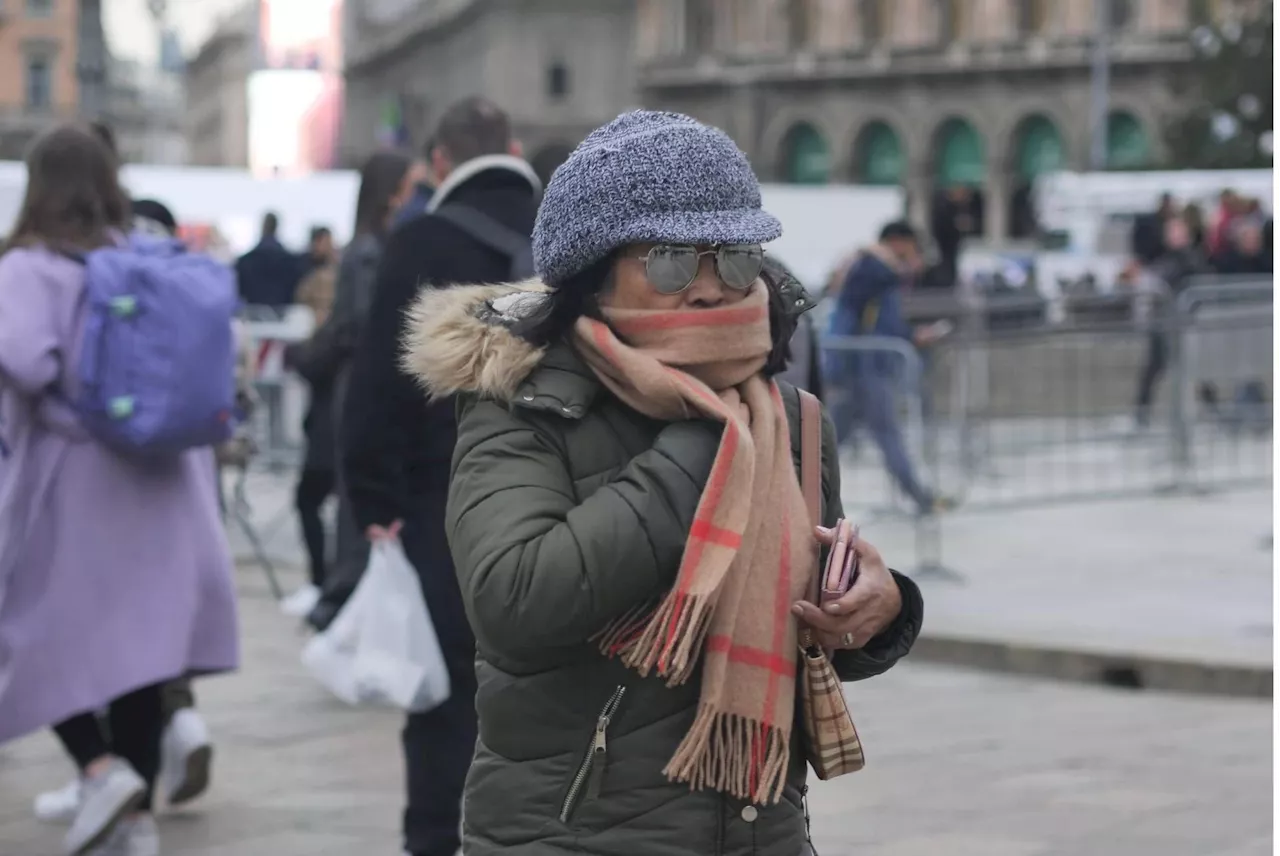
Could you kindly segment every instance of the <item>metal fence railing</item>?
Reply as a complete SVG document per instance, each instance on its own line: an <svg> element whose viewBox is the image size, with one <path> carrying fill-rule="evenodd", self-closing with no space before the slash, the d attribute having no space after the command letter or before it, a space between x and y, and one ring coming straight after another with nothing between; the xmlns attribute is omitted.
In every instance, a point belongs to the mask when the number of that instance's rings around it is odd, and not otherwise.
<svg viewBox="0 0 1280 856"><path fill-rule="evenodd" d="M823 339L828 406L842 426L842 460L847 480L858 488L846 492L846 504L864 518L888 513L915 516L920 565L928 571L943 572L937 516L919 514L903 482L888 475L875 433L865 430L867 414L858 412L859 390L869 377L892 388L898 429L919 481L968 510L999 509L1185 491L1208 491L1270 484L1272 471L1273 287L1270 279L1197 278L1173 299L1162 299L1147 311L1096 321L993 330L982 324L959 323L957 336L923 354L905 341L870 337Z"/></svg>

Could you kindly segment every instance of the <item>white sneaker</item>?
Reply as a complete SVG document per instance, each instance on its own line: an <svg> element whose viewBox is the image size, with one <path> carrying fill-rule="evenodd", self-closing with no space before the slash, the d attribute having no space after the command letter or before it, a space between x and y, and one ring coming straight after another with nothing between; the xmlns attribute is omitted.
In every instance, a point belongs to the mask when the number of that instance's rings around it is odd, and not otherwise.
<svg viewBox="0 0 1280 856"><path fill-rule="evenodd" d="M37 795L34 801L34 814L40 821L48 823L67 823L73 819L80 807L81 795L81 780L76 778L61 788L44 792Z"/></svg>
<svg viewBox="0 0 1280 856"><path fill-rule="evenodd" d="M101 773L83 778L81 793L81 805L64 840L64 852L66 856L82 856L107 840L122 817L137 809L142 802L146 789L145 781L130 765L118 758L112 758Z"/></svg>
<svg viewBox="0 0 1280 856"><path fill-rule="evenodd" d="M160 856L158 828L154 818L147 814L122 819L103 842L88 852L85 856Z"/></svg>
<svg viewBox="0 0 1280 856"><path fill-rule="evenodd" d="M189 802L204 793L209 786L212 755L212 746L207 725L197 711L190 707L176 711L162 737L159 783L168 804L174 806Z"/></svg>
<svg viewBox="0 0 1280 856"><path fill-rule="evenodd" d="M280 609L285 615L293 617L304 617L310 613L318 603L321 597L321 590L314 585L308 584L282 600L280 604Z"/></svg>

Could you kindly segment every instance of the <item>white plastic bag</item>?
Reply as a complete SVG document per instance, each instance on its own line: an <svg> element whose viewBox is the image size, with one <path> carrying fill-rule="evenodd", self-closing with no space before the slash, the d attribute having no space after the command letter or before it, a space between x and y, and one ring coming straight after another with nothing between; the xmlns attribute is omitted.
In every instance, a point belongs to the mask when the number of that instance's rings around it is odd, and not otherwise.
<svg viewBox="0 0 1280 856"><path fill-rule="evenodd" d="M398 541L380 541L371 547L369 565L351 597L327 629L310 640L302 654L302 663L321 684L350 705L385 705L417 713L428 711L447 700L451 691L447 668L416 574Z"/></svg>

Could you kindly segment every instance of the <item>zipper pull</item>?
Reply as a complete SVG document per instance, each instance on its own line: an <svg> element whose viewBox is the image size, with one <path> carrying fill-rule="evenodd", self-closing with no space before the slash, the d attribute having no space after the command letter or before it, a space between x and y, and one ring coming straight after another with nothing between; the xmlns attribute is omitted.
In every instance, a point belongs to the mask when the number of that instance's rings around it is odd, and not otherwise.
<svg viewBox="0 0 1280 856"><path fill-rule="evenodd" d="M611 719L607 714L598 719L595 734L592 745L592 754L586 794L590 798L598 797L602 789L605 768L607 757L607 729Z"/></svg>

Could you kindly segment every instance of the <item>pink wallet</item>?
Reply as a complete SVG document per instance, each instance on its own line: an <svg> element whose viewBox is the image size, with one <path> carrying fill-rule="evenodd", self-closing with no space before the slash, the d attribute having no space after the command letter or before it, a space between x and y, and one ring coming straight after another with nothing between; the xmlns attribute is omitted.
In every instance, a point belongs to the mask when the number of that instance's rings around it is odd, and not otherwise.
<svg viewBox="0 0 1280 856"><path fill-rule="evenodd" d="M858 536L859 528L843 517L835 526L835 540L830 550L821 581L820 606L838 599L848 592L859 572L859 556L855 547Z"/></svg>

